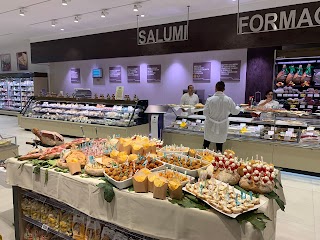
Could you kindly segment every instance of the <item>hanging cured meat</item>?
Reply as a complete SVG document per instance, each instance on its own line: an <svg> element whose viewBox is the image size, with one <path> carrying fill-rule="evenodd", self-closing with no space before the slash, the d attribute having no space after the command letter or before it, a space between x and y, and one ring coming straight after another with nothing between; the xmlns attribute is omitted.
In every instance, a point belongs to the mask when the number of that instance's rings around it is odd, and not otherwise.
<svg viewBox="0 0 320 240"><path fill-rule="evenodd" d="M302 65L299 65L298 69L297 67L297 71L294 76L293 81L295 84L299 84L301 81L302 76L303 74L303 70Z"/></svg>
<svg viewBox="0 0 320 240"><path fill-rule="evenodd" d="M295 69L295 68L292 64L289 68L289 73L286 78L286 84L288 85L292 85L291 83L294 77Z"/></svg>
<svg viewBox="0 0 320 240"><path fill-rule="evenodd" d="M279 82L283 82L285 81L288 74L288 70L286 65L283 65L282 69L278 74L276 80Z"/></svg>
<svg viewBox="0 0 320 240"><path fill-rule="evenodd" d="M41 143L47 146L55 146L60 145L64 143L64 138L59 133L55 132L54 132L43 130L40 131L39 129L35 128L31 130L33 131L32 132L40 139Z"/></svg>
<svg viewBox="0 0 320 240"><path fill-rule="evenodd" d="M311 80L312 71L312 67L311 64L308 64L306 70L302 76L301 81L301 83L308 82L312 81Z"/></svg>

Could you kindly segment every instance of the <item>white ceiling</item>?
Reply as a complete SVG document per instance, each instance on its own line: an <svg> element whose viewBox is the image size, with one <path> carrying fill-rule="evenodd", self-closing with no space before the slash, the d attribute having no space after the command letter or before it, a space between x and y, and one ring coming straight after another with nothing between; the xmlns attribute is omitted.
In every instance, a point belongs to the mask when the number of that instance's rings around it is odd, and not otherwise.
<svg viewBox="0 0 320 240"><path fill-rule="evenodd" d="M103 32L132 28L136 26L136 17L137 13L133 11L133 4L136 2L142 2L138 14L145 14L146 18L141 18L141 25L151 25L183 20L186 19L187 9L187 5L190 5L190 19L194 19L227 14L237 13L237 3L232 0L139 0L71 0L67 6L62 6L61 0L0 0L0 45L6 45L16 41L30 40L32 42L71 37ZM314 0L240 0L240 11L247 11L302 3L316 1ZM34 4L38 4L33 6L27 7L27 12L23 18L19 14L19 8L28 6ZM106 18L100 18L100 9L110 9L109 14ZM72 17L77 14L83 14L79 23L74 23ZM59 20L56 27L51 27L51 19L64 18ZM65 31L59 29L64 27ZM84 14L88 12L94 13Z"/></svg>

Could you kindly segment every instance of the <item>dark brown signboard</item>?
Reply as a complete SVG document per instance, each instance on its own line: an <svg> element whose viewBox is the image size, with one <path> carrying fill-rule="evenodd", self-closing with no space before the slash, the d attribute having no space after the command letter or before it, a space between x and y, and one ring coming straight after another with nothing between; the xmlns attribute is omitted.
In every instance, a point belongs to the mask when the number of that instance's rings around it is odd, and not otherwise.
<svg viewBox="0 0 320 240"><path fill-rule="evenodd" d="M240 81L240 77L241 61L239 60L235 60L237 61L221 61L220 80L223 81Z"/></svg>
<svg viewBox="0 0 320 240"><path fill-rule="evenodd" d="M109 67L109 76L110 82L121 82L121 67Z"/></svg>
<svg viewBox="0 0 320 240"><path fill-rule="evenodd" d="M210 82L211 76L211 62L203 62L199 63L194 63L193 66L193 81L206 82Z"/></svg>
<svg viewBox="0 0 320 240"><path fill-rule="evenodd" d="M161 65L148 65L147 68L147 82L161 82Z"/></svg>
<svg viewBox="0 0 320 240"><path fill-rule="evenodd" d="M127 76L128 82L140 82L140 66L128 66L127 69Z"/></svg>
<svg viewBox="0 0 320 240"><path fill-rule="evenodd" d="M70 72L71 83L79 83L81 82L80 73L80 68L72 68L71 67Z"/></svg>

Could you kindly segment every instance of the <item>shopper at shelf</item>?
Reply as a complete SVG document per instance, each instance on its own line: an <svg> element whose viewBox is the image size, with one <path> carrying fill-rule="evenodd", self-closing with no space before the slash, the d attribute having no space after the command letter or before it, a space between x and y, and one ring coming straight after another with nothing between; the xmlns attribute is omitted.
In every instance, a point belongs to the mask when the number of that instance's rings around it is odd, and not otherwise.
<svg viewBox="0 0 320 240"><path fill-rule="evenodd" d="M180 104L183 105L191 105L193 106L197 104L198 102L199 104L199 99L198 95L194 93L194 87L193 85L189 85L188 88L188 92L182 95L184 96L181 97Z"/></svg>
<svg viewBox="0 0 320 240"><path fill-rule="evenodd" d="M236 115L240 113L240 108L236 105L232 99L224 94L225 88L225 84L223 81L219 81L215 87L216 93L211 97L207 99L204 109L204 115L206 118L204 132L204 140L203 147L204 149L209 148L210 142L216 143L216 150L222 152L223 147L223 143L226 141L228 132L229 122L228 118L230 114Z"/></svg>
<svg viewBox="0 0 320 240"><path fill-rule="evenodd" d="M258 105L258 107L271 108L278 108L279 106L279 102L278 102L274 100L273 99L273 92L274 91L270 90L266 92L265 97L266 99L265 100L261 100Z"/></svg>

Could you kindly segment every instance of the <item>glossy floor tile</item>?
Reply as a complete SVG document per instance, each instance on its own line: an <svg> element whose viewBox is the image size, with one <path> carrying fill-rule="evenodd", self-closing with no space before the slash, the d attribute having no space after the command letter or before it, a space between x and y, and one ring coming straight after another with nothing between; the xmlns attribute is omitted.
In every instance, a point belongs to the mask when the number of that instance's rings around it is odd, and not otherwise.
<svg viewBox="0 0 320 240"><path fill-rule="evenodd" d="M285 212L278 210L276 237L277 240L320 240L320 178L297 174L282 172L282 182L287 203ZM3 173L0 172L0 233L4 240L14 240L13 216L12 195L11 187L5 186ZM17 140L19 147L19 154L24 154L31 150L32 146L24 144L27 141L31 141L35 137L30 131L26 131L18 127L17 118L15 117L3 116L0 115L0 134L4 133L10 135L17 136ZM66 138L67 142L70 138Z"/></svg>

